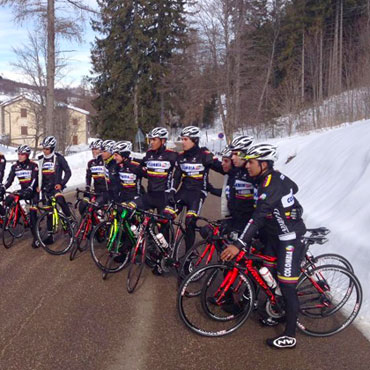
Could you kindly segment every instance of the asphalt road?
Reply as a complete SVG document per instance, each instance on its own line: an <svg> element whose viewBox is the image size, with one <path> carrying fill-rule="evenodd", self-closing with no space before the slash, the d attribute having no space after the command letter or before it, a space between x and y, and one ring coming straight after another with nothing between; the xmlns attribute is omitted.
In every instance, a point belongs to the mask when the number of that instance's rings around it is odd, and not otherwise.
<svg viewBox="0 0 370 370"><path fill-rule="evenodd" d="M265 338L276 335L282 328L261 328L255 317L251 317L244 326L232 335L220 338L204 338L190 332L179 319L176 307L176 281L172 276L162 277L153 276L149 269L144 270L144 282L132 296L126 292L126 271L113 275L106 281L102 280L100 272L95 266L88 252L70 263L68 256L53 256L40 249L31 249L31 241L28 235L8 250L0 248L0 369L5 370L52 370L75 370L104 369L108 370L175 369L331 369L369 369L370 357L370 344L354 326L335 336L327 338L314 338L298 333L298 346L293 350L279 351L268 348L264 343ZM211 195L204 206L203 216L213 218L219 216L219 200ZM216 185L222 181L217 177Z"/></svg>

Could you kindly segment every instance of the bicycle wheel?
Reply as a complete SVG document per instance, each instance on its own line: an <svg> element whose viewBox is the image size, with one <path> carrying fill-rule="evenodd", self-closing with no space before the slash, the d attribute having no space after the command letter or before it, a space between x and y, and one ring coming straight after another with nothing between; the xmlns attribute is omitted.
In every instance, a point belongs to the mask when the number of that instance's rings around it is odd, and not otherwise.
<svg viewBox="0 0 370 370"><path fill-rule="evenodd" d="M129 293L133 293L137 286L139 281L145 264L146 256L146 252L147 236L140 235L138 239L136 246L131 249L130 258L130 264L128 272L127 281L127 290Z"/></svg>
<svg viewBox="0 0 370 370"><path fill-rule="evenodd" d="M181 280L194 271L194 270L212 263L218 262L218 252L215 247L214 243L203 240L194 245L187 253L184 258L180 271L179 275L179 279ZM187 293L193 296L200 295L201 289L197 290L192 290ZM202 275L198 275L199 280ZM192 281L195 282L195 280Z"/></svg>
<svg viewBox="0 0 370 370"><path fill-rule="evenodd" d="M312 262L305 260L303 262L303 269L306 269L308 266L313 264L315 268L316 267L324 265L337 265L349 270L349 271L354 272L354 270L351 264L347 259L340 255L331 253L326 253L328 254L324 254L313 257Z"/></svg>
<svg viewBox="0 0 370 370"><path fill-rule="evenodd" d="M110 241L111 229L113 225L111 221L103 221L94 228L91 234L90 241L90 249L92 258L98 268L106 273L115 273L121 271L128 263L128 251L119 251L120 245L118 240Z"/></svg>
<svg viewBox="0 0 370 370"><path fill-rule="evenodd" d="M75 232L72 246L70 250L70 260L72 261L75 257L78 251L82 252L86 250L89 246L89 239L91 232L92 227L92 223L90 219L86 216L81 219L79 224L77 227Z"/></svg>
<svg viewBox="0 0 370 370"><path fill-rule="evenodd" d="M67 217L60 213L58 213L58 219L54 221L54 226L53 223L53 214L49 212L45 212L37 219L36 226L36 231L38 240L41 246L49 253L55 255L60 255L64 254L68 252L72 246L73 240L73 228L70 222Z"/></svg>
<svg viewBox="0 0 370 370"><path fill-rule="evenodd" d="M356 317L360 309L362 301L362 288L356 276L349 270L339 266L333 265L324 265L307 272L305 276L298 282L297 289L298 298L300 303L300 314L297 323L299 329L305 333L312 336L323 337L333 335L343 330L351 324Z"/></svg>
<svg viewBox="0 0 370 370"><path fill-rule="evenodd" d="M24 224L23 220L19 215L16 219L15 208L7 208L6 212L6 216L3 225L3 233L2 238L4 247L8 249L12 246L15 238L19 238L23 236L24 232Z"/></svg>
<svg viewBox="0 0 370 370"><path fill-rule="evenodd" d="M177 305L180 316L185 325L194 332L203 336L212 337L224 336L233 332L242 326L249 316L252 308L255 297L253 286L249 278L241 272L236 270L236 275L227 289L228 284L223 285L223 282L231 276L228 273L234 268L223 264L209 264L194 271L185 278L178 292ZM201 284L201 295L196 297L191 292L195 284L198 291Z"/></svg>

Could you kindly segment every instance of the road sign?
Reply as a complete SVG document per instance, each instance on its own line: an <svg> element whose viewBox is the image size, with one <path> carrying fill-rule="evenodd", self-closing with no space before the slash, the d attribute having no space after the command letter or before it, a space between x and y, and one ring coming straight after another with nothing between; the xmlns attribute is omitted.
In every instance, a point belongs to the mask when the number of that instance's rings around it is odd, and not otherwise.
<svg viewBox="0 0 370 370"><path fill-rule="evenodd" d="M218 134L218 138L221 139L225 138L224 137L224 132L223 134L222 132Z"/></svg>

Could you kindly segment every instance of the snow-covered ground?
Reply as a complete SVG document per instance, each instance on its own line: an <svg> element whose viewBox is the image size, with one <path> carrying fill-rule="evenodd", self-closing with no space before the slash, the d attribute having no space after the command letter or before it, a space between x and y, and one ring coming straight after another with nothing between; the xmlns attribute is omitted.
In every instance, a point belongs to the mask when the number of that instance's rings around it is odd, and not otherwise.
<svg viewBox="0 0 370 370"><path fill-rule="evenodd" d="M370 120L365 120L350 124L346 124L334 129L323 130L309 134L269 140L278 145L279 159L275 167L298 183L300 189L297 196L304 208L304 217L307 227L326 226L332 231L328 236L330 242L322 246L312 246L312 252L316 255L327 252L332 252L341 254L350 260L362 285L364 297L361 311L355 323L370 341L370 290L366 287L370 279L370 127ZM72 177L68 185L70 189L83 184L85 180L85 170L87 161L92 158L90 151L84 151L66 157L72 169ZM217 153L224 144L224 140L218 139L217 134L223 131L219 126L203 135L201 143ZM4 152L7 158L17 158L13 148L0 147L0 151ZM295 157L287 163L289 157ZM7 166L7 173L11 167Z"/></svg>

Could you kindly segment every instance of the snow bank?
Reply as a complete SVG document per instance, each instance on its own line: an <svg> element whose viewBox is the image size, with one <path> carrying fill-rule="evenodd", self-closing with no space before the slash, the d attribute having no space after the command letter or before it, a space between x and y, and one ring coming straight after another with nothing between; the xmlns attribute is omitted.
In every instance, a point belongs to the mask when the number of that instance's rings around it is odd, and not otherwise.
<svg viewBox="0 0 370 370"><path fill-rule="evenodd" d="M342 254L352 263L356 274L362 284L364 297L361 311L355 323L370 341L370 290L366 287L370 280L370 143L370 120L362 120L347 126L303 136L296 136L275 140L279 150L279 160L276 166L279 170L293 179L300 187L297 197L304 207L304 217L307 227L327 226L331 231L328 243L322 246L313 246L311 251L315 254L330 252ZM287 163L287 158L295 156Z"/></svg>

